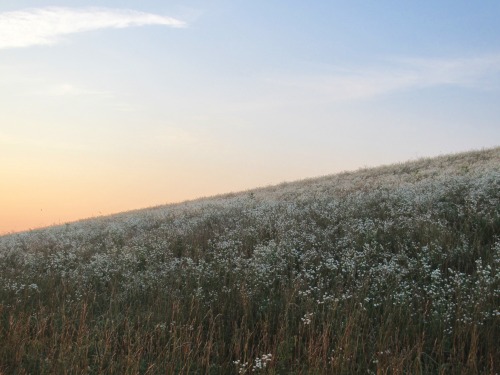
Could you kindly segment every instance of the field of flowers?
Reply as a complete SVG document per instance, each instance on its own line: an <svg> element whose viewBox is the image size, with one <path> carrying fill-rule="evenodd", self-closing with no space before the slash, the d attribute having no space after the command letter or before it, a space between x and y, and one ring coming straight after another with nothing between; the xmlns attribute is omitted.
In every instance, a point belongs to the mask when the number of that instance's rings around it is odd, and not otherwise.
<svg viewBox="0 0 500 375"><path fill-rule="evenodd" d="M404 374L500 374L500 148L496 148L347 173L117 215L0 237L0 374Z"/></svg>

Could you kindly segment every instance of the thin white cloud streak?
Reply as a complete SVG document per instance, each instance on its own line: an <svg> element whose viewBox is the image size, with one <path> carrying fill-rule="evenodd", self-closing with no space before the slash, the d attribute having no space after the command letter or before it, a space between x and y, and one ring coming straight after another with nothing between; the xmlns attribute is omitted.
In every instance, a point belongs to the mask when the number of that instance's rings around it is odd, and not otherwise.
<svg viewBox="0 0 500 375"><path fill-rule="evenodd" d="M281 86L296 89L298 93L305 93L315 98L322 97L330 101L336 101L368 99L396 92L443 86L452 86L477 89L492 89L496 88L489 79L500 73L500 55L487 56L472 58L444 59L425 59L421 58L407 59L396 59L389 61L383 66L372 67L348 68L336 67L328 74L285 77L269 80Z"/></svg>
<svg viewBox="0 0 500 375"><path fill-rule="evenodd" d="M322 104L357 102L368 100L375 100L382 97L403 92L414 92L419 90L443 87L450 87L483 91L500 90L500 53L478 57L449 59L443 58L394 58L364 66L319 66L307 67L305 71L286 74L277 73L271 76L250 77L251 82L240 84L246 87L247 96L239 97L232 92L220 98L215 97L208 111L213 115L238 114L234 119L242 119L242 114L295 109L313 108ZM307 73L320 69L323 73ZM254 87L254 91L249 91L248 87Z"/></svg>
<svg viewBox="0 0 500 375"><path fill-rule="evenodd" d="M0 13L0 49L26 47L38 45L52 45L62 41L61 37L66 35L106 28L123 28L135 26L158 25L173 27L184 27L185 23L177 19L160 15L124 9L93 8L71 8L47 7Z"/></svg>
<svg viewBox="0 0 500 375"><path fill-rule="evenodd" d="M68 83L61 84L55 85L49 87L45 90L36 93L41 95L58 96L67 96L71 97L80 96L95 96L103 98L111 98L114 96L111 92L103 91L91 90L84 88Z"/></svg>

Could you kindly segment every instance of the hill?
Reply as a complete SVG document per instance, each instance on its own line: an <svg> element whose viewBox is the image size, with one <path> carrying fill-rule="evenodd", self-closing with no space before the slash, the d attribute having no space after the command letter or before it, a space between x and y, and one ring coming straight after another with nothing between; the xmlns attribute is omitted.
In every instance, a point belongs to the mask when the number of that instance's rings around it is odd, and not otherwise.
<svg viewBox="0 0 500 375"><path fill-rule="evenodd" d="M0 237L0 373L226 374L258 372L270 374L367 373L495 373L500 371L500 170L500 147L345 173L95 219L35 231Z"/></svg>

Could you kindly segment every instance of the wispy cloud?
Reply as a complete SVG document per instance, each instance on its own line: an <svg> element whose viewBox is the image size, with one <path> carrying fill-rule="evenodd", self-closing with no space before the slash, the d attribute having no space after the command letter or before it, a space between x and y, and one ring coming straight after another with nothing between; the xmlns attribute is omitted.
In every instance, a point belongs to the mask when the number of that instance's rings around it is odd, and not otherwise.
<svg viewBox="0 0 500 375"><path fill-rule="evenodd" d="M72 97L79 96L96 96L104 98L111 98L114 96L111 92L92 90L74 85L69 83L59 84L50 86L43 90L38 93L42 95L57 96L68 96Z"/></svg>
<svg viewBox="0 0 500 375"><path fill-rule="evenodd" d="M285 86L294 91L300 96L307 94L315 98L320 97L335 101L366 99L396 92L442 86L453 86L479 89L492 88L491 78L500 73L500 55L490 55L471 58L439 59L419 58L392 59L371 66L349 67L330 67L330 72L316 75L309 75L274 78L270 80L280 86Z"/></svg>
<svg viewBox="0 0 500 375"><path fill-rule="evenodd" d="M32 46L37 45L50 45L60 42L63 36L75 33L107 28L123 28L135 26L154 25L161 25L171 27L184 27L185 23L177 19L160 15L124 9L93 8L71 8L49 7L47 8L37 8L0 13L0 49Z"/></svg>

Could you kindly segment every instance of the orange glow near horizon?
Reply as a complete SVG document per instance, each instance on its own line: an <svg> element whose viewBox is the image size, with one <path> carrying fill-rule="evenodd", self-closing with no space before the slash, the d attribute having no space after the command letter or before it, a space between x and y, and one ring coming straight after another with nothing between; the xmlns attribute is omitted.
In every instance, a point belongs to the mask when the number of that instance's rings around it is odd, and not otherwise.
<svg viewBox="0 0 500 375"><path fill-rule="evenodd" d="M0 192L0 205L2 209L0 213L0 235L66 223L94 217L106 215L186 200L194 197L179 191L175 192L171 191L165 193L164 198L152 193L141 196L138 191L134 192L134 187L112 189L109 185L98 191L89 187L64 191L53 186L47 186L43 189L35 189L31 191L22 188L16 190L3 186Z"/></svg>
<svg viewBox="0 0 500 375"><path fill-rule="evenodd" d="M331 164L311 166L307 159L292 166L288 165L288 155L284 154L270 161L264 157L254 156L251 164L243 160L246 156L237 153L232 147L222 151L222 155L215 157L210 154L211 150L222 150L215 146L205 149L199 146L183 151L188 155L174 163L175 157L169 153L181 155L181 151L173 145L162 150L153 152L133 144L120 150L105 150L95 153L78 150L62 150L51 144L19 144L14 147L7 146L0 151L0 161L2 165L2 181L0 185L0 235L55 225L95 217L232 192L334 172L335 166Z"/></svg>
<svg viewBox="0 0 500 375"><path fill-rule="evenodd" d="M18 163L3 174L3 180L0 186L0 235L66 223L94 217L150 207L243 190L275 182L265 176L252 180L249 175L257 175L253 169L249 174L236 173L233 167L229 172L218 168L210 168L199 165L190 165L171 167L160 173L160 166L152 164L149 168L126 167L126 163L110 168L100 166L93 169L83 165L75 166L59 162L57 171L40 163L32 163L31 167Z"/></svg>
<svg viewBox="0 0 500 375"><path fill-rule="evenodd" d="M65 181L54 179L17 179L15 183L4 183L0 188L0 235L55 225L103 215L107 215L121 212L191 199L196 197L190 189L181 189L169 188L162 192L160 186L148 186L149 178L137 178L136 182L125 176L114 175L105 180L95 179L76 179ZM143 181L144 187L139 186ZM159 183L164 186L164 182Z"/></svg>

